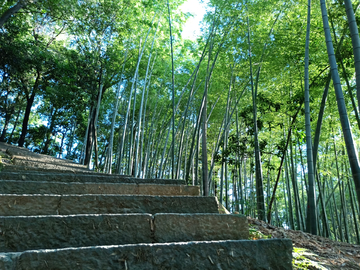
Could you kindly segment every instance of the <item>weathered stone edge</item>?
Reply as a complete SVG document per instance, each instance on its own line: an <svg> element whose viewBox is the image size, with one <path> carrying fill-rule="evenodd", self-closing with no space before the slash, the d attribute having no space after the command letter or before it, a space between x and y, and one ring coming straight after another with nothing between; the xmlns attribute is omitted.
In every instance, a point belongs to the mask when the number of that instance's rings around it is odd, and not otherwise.
<svg viewBox="0 0 360 270"><path fill-rule="evenodd" d="M0 172L0 180L20 180L37 181L41 178L46 178L46 181L73 182L92 182L125 183L149 183L166 184L181 185L185 185L185 180L173 179L149 179L137 178L125 175L113 175L93 172L91 171L71 171L69 174L69 171L64 171L54 170L53 172L46 170L43 171L39 170L20 170L15 172L11 171L4 171ZM5 166L10 168L14 166ZM58 174L53 174L56 172Z"/></svg>
<svg viewBox="0 0 360 270"><path fill-rule="evenodd" d="M0 194L120 194L127 195L131 194L140 195L161 195L196 196L200 196L200 186L195 186L178 185L168 184L142 183L129 183L79 182L66 182L38 181L16 180L0 180Z"/></svg>
<svg viewBox="0 0 360 270"><path fill-rule="evenodd" d="M108 195L89 194L73 195L26 195L0 194L0 215L5 216L15 216L22 215L26 216L41 215L59 215L81 214L122 213L149 213L153 214L158 213L218 213L218 203L215 197L189 196L165 196L143 195L116 195L112 194Z"/></svg>
<svg viewBox="0 0 360 270"><path fill-rule="evenodd" d="M288 239L270 239L266 240L241 240L213 241L185 242L158 244L136 244L116 246L98 246L82 248L67 248L63 249L28 251L20 253L0 253L0 269L8 270L55 269L59 270L72 269L130 269L134 270L147 269L256 269L283 269L285 270L292 269L292 242Z"/></svg>

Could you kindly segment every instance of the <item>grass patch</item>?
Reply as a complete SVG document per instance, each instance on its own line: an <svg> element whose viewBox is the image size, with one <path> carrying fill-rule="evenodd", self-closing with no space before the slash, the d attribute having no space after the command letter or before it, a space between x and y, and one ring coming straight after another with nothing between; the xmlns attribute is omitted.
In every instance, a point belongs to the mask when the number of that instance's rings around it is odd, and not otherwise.
<svg viewBox="0 0 360 270"><path fill-rule="evenodd" d="M249 240L267 239L269 239L271 238L271 235L265 235L256 229L256 227L252 227L250 224L249 229Z"/></svg>
<svg viewBox="0 0 360 270"><path fill-rule="evenodd" d="M293 259L292 263L293 265L293 269L313 269L328 270L318 262L311 259L309 258L315 257L313 258L317 257L317 255L304 248L298 248L294 247L293 252Z"/></svg>

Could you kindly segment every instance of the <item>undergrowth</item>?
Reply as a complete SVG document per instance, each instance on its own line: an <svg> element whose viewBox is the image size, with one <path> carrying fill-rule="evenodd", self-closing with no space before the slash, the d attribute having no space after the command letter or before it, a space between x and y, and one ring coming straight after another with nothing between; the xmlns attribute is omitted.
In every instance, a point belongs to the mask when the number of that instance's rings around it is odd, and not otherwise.
<svg viewBox="0 0 360 270"><path fill-rule="evenodd" d="M328 270L318 262L314 260L317 256L317 255L306 249L302 248L293 247L293 253L292 251L293 258L292 263L293 269L300 270L311 269ZM266 239L270 239L272 235L265 235L259 231L257 230L256 226L250 224L249 231L249 239L251 240Z"/></svg>
<svg viewBox="0 0 360 270"><path fill-rule="evenodd" d="M323 267L320 263L310 259L311 257L315 258L318 256L308 250L307 249L294 247L292 255L293 255L293 259L292 263L293 265L293 269L314 269L327 270L327 268Z"/></svg>

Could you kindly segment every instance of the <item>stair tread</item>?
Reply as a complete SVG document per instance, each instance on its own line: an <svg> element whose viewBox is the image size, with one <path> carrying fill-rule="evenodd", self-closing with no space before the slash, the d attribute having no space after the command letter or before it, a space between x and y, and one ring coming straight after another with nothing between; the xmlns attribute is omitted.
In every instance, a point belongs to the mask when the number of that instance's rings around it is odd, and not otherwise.
<svg viewBox="0 0 360 270"><path fill-rule="evenodd" d="M151 214L164 212L183 213L218 213L218 203L215 197L187 196L165 196L143 195L127 195L107 194L103 195L95 194L65 195L43 194L0 194L0 215L7 216L21 215L76 214L80 214L117 213L151 213Z"/></svg>
<svg viewBox="0 0 360 270"><path fill-rule="evenodd" d="M191 186L171 184L143 183L129 183L85 182L69 182L47 181L8 180L0 180L1 183L0 188L0 194L119 194L126 195L124 194L147 195L165 195L172 196L170 195L189 196L200 196L200 186Z"/></svg>
<svg viewBox="0 0 360 270"><path fill-rule="evenodd" d="M125 183L148 183L171 184L179 184L184 185L186 181L177 179L170 179L138 178L130 176L124 175L114 175L92 172L91 171L85 172L63 172L63 171L55 173L39 171L24 171L14 172L2 171L0 174L0 180L20 180L37 181L42 180L47 181L70 182L90 182Z"/></svg>
<svg viewBox="0 0 360 270"><path fill-rule="evenodd" d="M290 239L269 239L256 241L248 240L193 241L189 242L163 243L148 243L102 246L93 246L77 248L73 248L34 250L12 253L0 253L0 269L15 269L19 270L26 269L74 269L80 267L83 269L150 269L214 269L215 266L218 269L292 269L291 261L292 257L292 244Z"/></svg>

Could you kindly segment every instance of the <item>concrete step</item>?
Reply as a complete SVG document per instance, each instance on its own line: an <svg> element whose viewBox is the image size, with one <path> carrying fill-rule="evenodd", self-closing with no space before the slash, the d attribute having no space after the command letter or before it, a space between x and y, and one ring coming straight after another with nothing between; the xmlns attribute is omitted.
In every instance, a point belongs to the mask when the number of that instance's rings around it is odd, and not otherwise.
<svg viewBox="0 0 360 270"><path fill-rule="evenodd" d="M94 183L90 182L80 183L76 182L70 183L59 182L39 181L6 180L0 180L0 194L114 194L123 195L127 194L142 195L176 196L200 196L200 186L173 185L157 184L112 183Z"/></svg>
<svg viewBox="0 0 360 270"><path fill-rule="evenodd" d="M143 183L161 184L180 185L185 185L185 180L159 179L149 179L137 178L129 176L123 175L118 175L89 172L75 172L69 173L69 171L63 172L56 171L52 172L48 172L32 170L33 171L0 171L0 180L15 180L38 181L68 182L78 182L82 183L86 182L107 183L134 183L138 184Z"/></svg>
<svg viewBox="0 0 360 270"><path fill-rule="evenodd" d="M88 168L85 166L77 164L63 163L51 161L51 160L47 161L30 159L25 157L15 156L12 159L13 164L17 166L28 167L36 169L50 170L79 171L88 171Z"/></svg>
<svg viewBox="0 0 360 270"><path fill-rule="evenodd" d="M108 215L82 215L60 216L0 217L0 252L13 252L40 249L50 249L72 247L79 247L105 245L115 245L158 242L158 243L187 241L232 240L248 239L249 235L246 216L211 214L158 214L154 215L146 214L120 214Z"/></svg>
<svg viewBox="0 0 360 270"><path fill-rule="evenodd" d="M91 173L91 171L86 169L71 168L64 166L50 166L36 167L20 165L8 164L4 164L3 169L2 167L2 172L15 172L30 171L34 171L50 173L59 173L63 172L68 173L76 173L76 172L80 173L84 173L88 172Z"/></svg>
<svg viewBox="0 0 360 270"><path fill-rule="evenodd" d="M12 160L14 165L16 165L34 167L34 162L40 164L36 167L46 166L47 165L52 165L63 166L66 168L71 168L69 169L75 168L83 170L89 170L87 166L73 162L70 162L66 160L58 159L51 157L43 155L36 155L40 157L33 157L17 155L12 155Z"/></svg>
<svg viewBox="0 0 360 270"><path fill-rule="evenodd" d="M148 213L152 214L161 213L218 213L218 203L216 197L182 196L157 196L135 195L91 195L87 194L83 195L16 195L0 194L0 216L21 216L44 215L63 215L82 214L137 213Z"/></svg>
<svg viewBox="0 0 360 270"><path fill-rule="evenodd" d="M247 240L206 241L194 242L165 243L145 244L136 244L113 246L97 246L81 248L71 248L29 251L14 253L0 253L0 269L8 270L40 270L55 269L59 270L78 269L98 269L107 270L118 269L129 270L188 269L258 269L285 270L292 269L292 244L290 239L269 239L255 241Z"/></svg>
<svg viewBox="0 0 360 270"><path fill-rule="evenodd" d="M62 159L46 155L35 153L26 148L8 144L0 142L0 151L5 152L12 156L12 157L16 156L21 157L25 159L32 160L38 160L42 161L58 163L67 164L76 164L82 166L84 166L79 164L78 164L71 160Z"/></svg>
<svg viewBox="0 0 360 270"><path fill-rule="evenodd" d="M133 214L113 215L110 214L106 215L83 215L61 216L0 217L0 226L1 230L0 239L0 252L10 252L40 249L75 247L101 245L117 245L135 243L152 243L151 227L152 215L148 214Z"/></svg>
<svg viewBox="0 0 360 270"><path fill-rule="evenodd" d="M154 215L154 236L155 242L162 243L168 242L191 241L223 240L232 240L249 239L249 232L248 223L246 217L241 215L205 214L185 214L163 213Z"/></svg>

